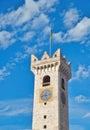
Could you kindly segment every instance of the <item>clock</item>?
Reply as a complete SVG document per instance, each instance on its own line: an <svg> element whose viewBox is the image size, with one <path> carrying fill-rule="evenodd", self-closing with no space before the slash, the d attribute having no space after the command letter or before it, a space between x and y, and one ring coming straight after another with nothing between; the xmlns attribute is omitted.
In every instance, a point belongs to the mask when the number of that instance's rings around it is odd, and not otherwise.
<svg viewBox="0 0 90 130"><path fill-rule="evenodd" d="M63 91L61 94L61 99L63 104L67 103L66 102L65 93Z"/></svg>
<svg viewBox="0 0 90 130"><path fill-rule="evenodd" d="M45 90L43 91L42 91L41 95L41 99L45 101L49 99L50 99L50 98L52 94L53 93L49 90Z"/></svg>

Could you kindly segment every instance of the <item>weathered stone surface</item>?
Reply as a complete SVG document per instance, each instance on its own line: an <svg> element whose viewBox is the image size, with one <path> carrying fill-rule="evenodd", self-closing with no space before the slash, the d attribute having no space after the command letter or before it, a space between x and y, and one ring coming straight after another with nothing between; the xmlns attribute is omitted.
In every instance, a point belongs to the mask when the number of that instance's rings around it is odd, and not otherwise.
<svg viewBox="0 0 90 130"><path fill-rule="evenodd" d="M34 98L33 115L33 119L32 130L43 130L45 129L44 126L46 125L46 130L68 130L68 84L67 86L69 78L70 80L71 74L71 67L70 63L66 63L66 58L62 56L60 49L58 49L52 57L48 57L50 56L45 52L41 60L38 60L38 58L36 56L32 55L31 62L31 69L35 75L34 93ZM52 95L48 101L43 101L40 96L43 90L44 90L47 89L51 91L52 93ZM49 75L50 77L50 85L46 86L43 86L43 78L45 75ZM61 93L64 92L65 94L66 99L66 103L64 104L62 103L61 98ZM65 83L65 90L62 89L61 84L62 78L64 79ZM46 119L45 120L44 115L46 115ZM44 105L45 102L48 104Z"/></svg>

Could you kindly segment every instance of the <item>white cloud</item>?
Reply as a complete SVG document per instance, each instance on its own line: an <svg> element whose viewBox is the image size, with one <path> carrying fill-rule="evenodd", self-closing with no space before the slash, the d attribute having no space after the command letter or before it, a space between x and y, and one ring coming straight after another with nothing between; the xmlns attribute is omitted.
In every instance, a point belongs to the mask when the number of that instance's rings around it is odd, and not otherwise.
<svg viewBox="0 0 90 130"><path fill-rule="evenodd" d="M83 78L84 79L89 77L90 75L90 66L84 67L86 66L80 65L79 64L78 70L75 72L74 73L72 79L70 81L76 80L80 80L80 78Z"/></svg>
<svg viewBox="0 0 90 130"><path fill-rule="evenodd" d="M30 41L34 36L36 34L32 31L30 32L26 32L22 38L20 38L21 41L26 42Z"/></svg>
<svg viewBox="0 0 90 130"><path fill-rule="evenodd" d="M32 0L25 0L25 4L21 6L16 10L14 10L3 15L2 13L0 16L0 26L2 27L7 25L16 26L20 26L24 23L32 19L39 11L39 9L36 3Z"/></svg>
<svg viewBox="0 0 90 130"><path fill-rule="evenodd" d="M25 23L29 21L30 22L35 16L39 16L41 13L41 9L43 13L44 11L48 10L49 12L50 10L57 1L58 0L52 0L52 2L50 1L42 0L44 1L40 0L37 2L36 2L32 0L25 0L25 4L21 6L16 10L12 10L12 11L5 14L1 14L0 17L0 27L5 27L7 25L16 26L20 26Z"/></svg>
<svg viewBox="0 0 90 130"><path fill-rule="evenodd" d="M55 42L59 42L60 43L61 42L62 44L63 40L62 38L63 34L62 32L57 32L59 33L54 33L53 36L53 40L55 40Z"/></svg>
<svg viewBox="0 0 90 130"><path fill-rule="evenodd" d="M83 118L83 114L84 116L86 112L87 114L90 110L89 107L90 109L90 98L89 97L85 97L85 96L81 94L82 95L77 95L79 96L69 98L69 112L70 120L74 119L77 120L77 121L82 119Z"/></svg>
<svg viewBox="0 0 90 130"><path fill-rule="evenodd" d="M4 48L5 49L6 48L15 42L16 40L14 37L14 33L11 33L7 31L4 30L0 32L0 46Z"/></svg>
<svg viewBox="0 0 90 130"><path fill-rule="evenodd" d="M56 36L54 38L55 41L58 42L56 41L63 43L76 42L80 42L82 44L88 44L86 45L90 44L90 35L89 37L90 33L90 18L86 17L83 18L75 25L71 28L69 29L65 32L61 32L61 31L56 33L56 34L54 32L54 36L55 34Z"/></svg>
<svg viewBox="0 0 90 130"><path fill-rule="evenodd" d="M38 44L37 46L37 44L31 47L28 45L26 45L22 48L25 49L21 52L17 52L15 57L12 58L12 56L5 66L3 66L0 70L0 80L4 80L5 78L11 74L11 70L16 66L16 63L20 62L20 61L25 59L26 58L30 56L30 54L34 54L42 51L40 50L42 49L38 49L39 46L42 46Z"/></svg>
<svg viewBox="0 0 90 130"><path fill-rule="evenodd" d="M17 51L16 56L11 63L13 62L16 63L30 56L30 54L34 53L34 54L38 52L39 52L38 45L34 45L33 47L30 47L26 45L25 47L24 45L24 52L18 52Z"/></svg>
<svg viewBox="0 0 90 130"><path fill-rule="evenodd" d="M48 30L46 31L42 29L47 27L50 21L50 19L47 15L47 12L50 12L54 6L58 1L58 0L47 1L45 0L40 0L36 2L32 0L25 0L25 3L19 7L15 10L12 10L8 12L5 14L0 14L0 25L1 31L0 33L1 37L0 46L5 49L17 41L21 40L22 43L22 41L26 42L30 41L35 35L34 34L37 34L38 30L42 30L40 31L44 33L48 32ZM69 42L73 42L78 41L85 44L86 40L88 44L90 40L89 33L90 35L90 19L87 17L85 17L78 22L79 18L79 14L77 9L76 8L72 8L64 14L64 21L65 25L71 28L66 31L66 33L61 32L53 33L54 41L64 43ZM8 26L11 28L12 32L9 32L5 30ZM3 36L6 35L6 37ZM30 38L29 36L30 34ZM33 35L32 33L33 32ZM37 41L37 38L36 39Z"/></svg>
<svg viewBox="0 0 90 130"><path fill-rule="evenodd" d="M49 34L50 36L50 26L45 26L44 30L43 31L44 34L47 35Z"/></svg>
<svg viewBox="0 0 90 130"><path fill-rule="evenodd" d="M51 10L52 12L52 8L55 4L56 2L57 4L58 0L52 0L52 2L48 0L49 1L43 0L39 0L38 4L40 8L41 9L45 11L50 11Z"/></svg>
<svg viewBox="0 0 90 130"><path fill-rule="evenodd" d="M90 118L90 112L86 114L82 117L85 118Z"/></svg>
<svg viewBox="0 0 90 130"><path fill-rule="evenodd" d="M0 69L0 80L4 80L7 76L11 75L11 74L10 70L14 68L16 64L16 62L14 62L14 58L12 61L11 59L8 63L7 61L7 64Z"/></svg>
<svg viewBox="0 0 90 130"><path fill-rule="evenodd" d="M0 116L13 116L22 115L20 114L25 115L30 115L30 114L32 111L31 104L32 106L32 100L30 99L19 99L15 100L11 100L5 101L0 101Z"/></svg>
<svg viewBox="0 0 90 130"><path fill-rule="evenodd" d="M78 95L80 96L76 96L75 99L76 102L81 103L85 102L86 103L90 102L90 98L88 98L82 95Z"/></svg>
<svg viewBox="0 0 90 130"><path fill-rule="evenodd" d="M69 28L70 26L70 28L76 24L76 23L79 19L79 14L77 9L76 8L73 8L69 9L66 13L65 11L64 18L64 22L65 26Z"/></svg>
<svg viewBox="0 0 90 130"><path fill-rule="evenodd" d="M51 8L52 9L54 4L58 1L56 0L52 0L52 2L44 0L40 0L36 2L32 0L25 0L25 3L19 7L15 10L11 10L5 14L0 14L0 31L1 29L0 36L0 46L4 49L8 47L12 44L20 40L25 42L30 41L31 39L34 35L30 33L34 32L33 33L35 34L37 30L37 32L41 29L45 27L49 22L49 18L46 14L47 10L49 13ZM6 30L8 26L11 30L11 32L7 31ZM30 34L30 38L29 37Z"/></svg>
<svg viewBox="0 0 90 130"><path fill-rule="evenodd" d="M0 80L4 80L4 78L10 75L10 72L8 71L6 66L5 66L1 69L0 70Z"/></svg>
<svg viewBox="0 0 90 130"><path fill-rule="evenodd" d="M43 14L41 14L33 20L32 25L32 27L30 28L35 29L39 29L44 26L48 24L49 22L49 18L46 16L48 15L46 15L42 13Z"/></svg>
<svg viewBox="0 0 90 130"><path fill-rule="evenodd" d="M39 9L36 3L37 2L35 2L32 0L25 0L25 4L23 7L22 5L21 12L20 12L17 10L18 13L16 13L20 15L20 16L16 24L16 25L20 25L19 26L24 23L32 19L35 15L39 13ZM27 12L27 13L26 14L26 12Z"/></svg>
<svg viewBox="0 0 90 130"><path fill-rule="evenodd" d="M77 25L71 29L69 30L68 31L65 35L64 38L64 40L68 41L66 42L75 41L83 41L87 36L88 38L88 36L90 33L90 18L85 17L78 23L77 24Z"/></svg>

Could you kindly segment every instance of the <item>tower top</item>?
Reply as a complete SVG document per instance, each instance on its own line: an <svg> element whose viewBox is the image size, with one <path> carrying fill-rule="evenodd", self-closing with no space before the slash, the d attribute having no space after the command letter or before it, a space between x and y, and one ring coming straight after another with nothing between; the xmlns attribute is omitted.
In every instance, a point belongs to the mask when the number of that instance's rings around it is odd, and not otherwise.
<svg viewBox="0 0 90 130"><path fill-rule="evenodd" d="M42 57L40 58L42 59L39 59L34 55L32 53L31 58L31 69L35 74L36 70L38 70L36 71L40 70L54 66L58 66L58 70L60 68L66 69L64 70L68 73L68 77L70 80L71 76L71 63L66 61L66 57L64 55L63 57L60 49L57 49L57 50L52 56L51 58L46 51L44 53Z"/></svg>

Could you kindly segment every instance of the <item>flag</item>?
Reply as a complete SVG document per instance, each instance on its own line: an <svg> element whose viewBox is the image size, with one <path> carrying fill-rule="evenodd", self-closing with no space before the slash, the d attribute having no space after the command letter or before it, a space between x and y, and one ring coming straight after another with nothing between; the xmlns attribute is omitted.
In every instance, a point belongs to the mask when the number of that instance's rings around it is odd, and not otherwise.
<svg viewBox="0 0 90 130"><path fill-rule="evenodd" d="M50 39L52 39L52 29L51 27L50 35Z"/></svg>

